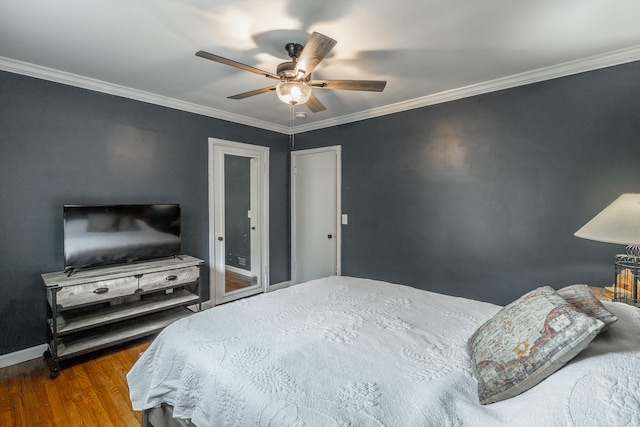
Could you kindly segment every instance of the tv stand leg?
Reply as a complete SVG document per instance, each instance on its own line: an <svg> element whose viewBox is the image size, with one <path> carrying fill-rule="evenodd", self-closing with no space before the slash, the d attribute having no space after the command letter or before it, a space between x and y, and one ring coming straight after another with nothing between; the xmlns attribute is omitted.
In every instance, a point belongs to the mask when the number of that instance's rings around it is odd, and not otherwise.
<svg viewBox="0 0 640 427"><path fill-rule="evenodd" d="M53 357L51 351L48 349L44 351L43 356L43 357L49 366L50 365L51 370L50 371L50 379L53 379L57 377L60 369L59 364Z"/></svg>

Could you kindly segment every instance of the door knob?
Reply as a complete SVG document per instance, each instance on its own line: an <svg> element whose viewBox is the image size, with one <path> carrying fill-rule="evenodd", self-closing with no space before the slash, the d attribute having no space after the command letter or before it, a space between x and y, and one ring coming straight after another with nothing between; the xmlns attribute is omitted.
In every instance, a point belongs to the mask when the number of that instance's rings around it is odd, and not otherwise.
<svg viewBox="0 0 640 427"><path fill-rule="evenodd" d="M327 238L328 237L330 239L333 237L332 234L328 234Z"/></svg>
<svg viewBox="0 0 640 427"><path fill-rule="evenodd" d="M219 241L223 241L225 239L221 236L219 236L218 239Z"/></svg>

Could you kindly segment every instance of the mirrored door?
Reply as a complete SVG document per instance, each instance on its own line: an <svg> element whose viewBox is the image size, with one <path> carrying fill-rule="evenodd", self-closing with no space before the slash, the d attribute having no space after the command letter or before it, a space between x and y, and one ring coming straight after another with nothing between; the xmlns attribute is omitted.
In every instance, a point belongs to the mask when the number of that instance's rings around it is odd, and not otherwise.
<svg viewBox="0 0 640 427"><path fill-rule="evenodd" d="M214 305L266 291L268 284L268 246L267 211L268 177L267 173L268 159L268 148L213 139L213 158L209 160L213 167L210 171L210 187L214 190L211 198L214 202L210 209L213 215L213 231L210 238L213 269L211 273L211 294Z"/></svg>
<svg viewBox="0 0 640 427"><path fill-rule="evenodd" d="M258 215L255 204L256 200L257 159L253 157L247 157L229 154L224 154L225 225L225 294L258 285L259 281L259 246L255 244L258 239L255 219Z"/></svg>

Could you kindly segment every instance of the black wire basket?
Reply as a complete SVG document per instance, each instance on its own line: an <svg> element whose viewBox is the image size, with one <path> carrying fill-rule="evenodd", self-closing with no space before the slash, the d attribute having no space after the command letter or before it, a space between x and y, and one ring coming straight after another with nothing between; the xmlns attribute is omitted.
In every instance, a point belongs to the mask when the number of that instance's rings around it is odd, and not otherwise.
<svg viewBox="0 0 640 427"><path fill-rule="evenodd" d="M640 307L640 256L624 254L614 256L615 264L614 300L638 307Z"/></svg>

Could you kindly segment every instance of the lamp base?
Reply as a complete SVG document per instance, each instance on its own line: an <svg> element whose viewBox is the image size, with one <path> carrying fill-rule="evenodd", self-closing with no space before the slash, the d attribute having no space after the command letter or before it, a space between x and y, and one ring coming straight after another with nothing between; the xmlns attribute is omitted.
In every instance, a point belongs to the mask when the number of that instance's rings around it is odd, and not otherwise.
<svg viewBox="0 0 640 427"><path fill-rule="evenodd" d="M629 246L626 254L619 254L614 257L615 269L614 294L613 301L617 301L638 307L640 307L640 256L629 252ZM640 249L636 245L635 249Z"/></svg>

